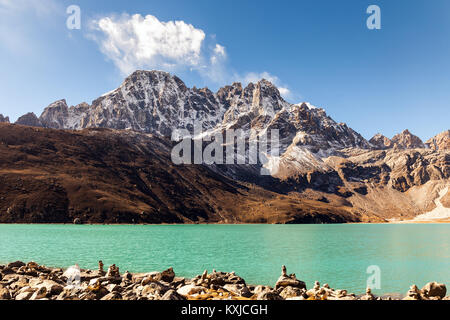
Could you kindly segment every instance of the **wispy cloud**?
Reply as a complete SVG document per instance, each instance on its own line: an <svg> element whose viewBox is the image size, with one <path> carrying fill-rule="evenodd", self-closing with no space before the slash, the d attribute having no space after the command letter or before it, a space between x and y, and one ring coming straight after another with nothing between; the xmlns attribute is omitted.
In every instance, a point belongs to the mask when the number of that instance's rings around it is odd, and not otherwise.
<svg viewBox="0 0 450 320"><path fill-rule="evenodd" d="M215 41L215 35L207 38L205 31L183 21L170 21L166 22L160 21L157 17L150 15L143 16L139 14L132 15L124 14L117 16L107 16L91 21L91 33L89 37L97 42L102 53L113 62L123 75L127 75L137 69L158 69L175 72L185 69L196 72L202 77L216 84L222 85L230 82L239 81L245 83L256 82L263 78L272 82L279 87L280 93L286 98L291 97L291 91L281 82L279 78L267 72L241 74L233 71L228 65L228 56L226 47ZM211 39L213 43L207 43L207 39Z"/></svg>
<svg viewBox="0 0 450 320"><path fill-rule="evenodd" d="M184 67L196 67L200 66L202 44L205 38L205 32L183 21L176 21L162 22L152 15L142 16L138 14L132 15L125 14L115 17L105 17L92 22L93 29L98 32L93 36L99 45L101 50L119 69L124 75L140 68L159 68L173 70Z"/></svg>

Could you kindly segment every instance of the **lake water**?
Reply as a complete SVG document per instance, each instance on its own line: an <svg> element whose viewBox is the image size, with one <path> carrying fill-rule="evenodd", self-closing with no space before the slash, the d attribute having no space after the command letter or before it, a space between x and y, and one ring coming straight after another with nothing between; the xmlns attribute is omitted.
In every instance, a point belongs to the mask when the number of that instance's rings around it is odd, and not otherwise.
<svg viewBox="0 0 450 320"><path fill-rule="evenodd" d="M65 267L78 263L82 268L97 268L97 260L103 260L105 266L115 263L123 271L139 272L160 271L172 266L177 275L192 277L206 270L234 271L250 284L274 285L280 274L281 265L286 265L289 273L296 273L297 277L307 283L308 288L312 287L315 279L334 288L345 289L358 294L364 292L369 275L365 272L369 266L377 265L381 272L381 289L373 291L378 294L397 293L405 294L411 284L416 284L420 287L431 280L450 284L450 224L354 224L349 225L203 225L149 226L27 225L0 225L0 264L17 260L33 261L50 266Z"/></svg>

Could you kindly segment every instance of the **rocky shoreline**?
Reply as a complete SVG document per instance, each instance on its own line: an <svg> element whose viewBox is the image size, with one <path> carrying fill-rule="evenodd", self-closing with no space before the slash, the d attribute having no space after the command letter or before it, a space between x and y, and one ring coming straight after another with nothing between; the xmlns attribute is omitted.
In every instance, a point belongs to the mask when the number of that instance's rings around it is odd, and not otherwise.
<svg viewBox="0 0 450 320"><path fill-rule="evenodd" d="M205 270L202 274L192 278L177 277L172 267L162 272L138 273L133 274L128 272L121 273L116 265L112 265L105 272L103 262L99 261L99 270L81 269L76 265L67 269L46 267L33 262L24 263L19 260L5 265L0 265L0 300L393 300L393 297L376 297L369 288L364 295L356 295L345 290L332 289L328 284L321 285L317 281L312 289L307 289L305 282L298 280L294 274L288 274L285 266L282 267L282 273L274 287L259 285L252 285L246 284L245 280L233 272L229 273L213 271L209 273ZM446 285L434 282L430 282L420 290L413 284L402 300L450 300L450 296L446 296Z"/></svg>

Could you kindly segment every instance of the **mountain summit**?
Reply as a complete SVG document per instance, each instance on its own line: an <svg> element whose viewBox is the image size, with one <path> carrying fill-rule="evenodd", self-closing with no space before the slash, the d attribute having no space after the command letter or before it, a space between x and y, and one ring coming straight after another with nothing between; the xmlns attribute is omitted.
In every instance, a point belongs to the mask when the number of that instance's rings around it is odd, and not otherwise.
<svg viewBox="0 0 450 320"><path fill-rule="evenodd" d="M239 82L221 88L215 93L206 88L189 88L177 77L161 71L135 71L119 87L91 102L69 107L64 99L51 103L39 117L31 113L19 118L16 125L0 123L0 169L3 188L0 199L0 222L67 222L76 218L94 222L120 222L173 223L206 221L227 223L246 222L255 223L354 222L412 218L432 210L434 200L444 186L448 186L450 174L449 130L424 143L408 129L390 139L380 134L368 141L344 123L338 123L328 116L324 110L307 103L292 104L284 100L276 86L264 79L244 86ZM186 129L192 133L196 121L201 121L204 139L231 129L240 130L250 140L276 129L279 134L279 156L272 156L267 163L222 165L175 165L171 160L174 143L170 138L175 129ZM262 167L268 170L271 175L261 176Z"/></svg>
<svg viewBox="0 0 450 320"><path fill-rule="evenodd" d="M327 115L323 109L312 107L309 103L291 104L284 100L276 86L264 79L243 87L240 82L221 88L215 93L206 88L188 88L182 80L166 72L138 70L126 78L119 88L103 95L89 104L83 103L69 108L65 100L59 100L46 107L38 120L26 121L31 125L60 129L109 128L157 134L166 137L170 137L174 129L187 129L192 133L194 122L202 122L204 132L231 129L254 130L259 134L271 129L280 129L281 151L287 151L292 144L292 149L306 148L305 152L315 154L320 153L328 155L347 147L370 148L370 144L359 134L342 123L337 123Z"/></svg>

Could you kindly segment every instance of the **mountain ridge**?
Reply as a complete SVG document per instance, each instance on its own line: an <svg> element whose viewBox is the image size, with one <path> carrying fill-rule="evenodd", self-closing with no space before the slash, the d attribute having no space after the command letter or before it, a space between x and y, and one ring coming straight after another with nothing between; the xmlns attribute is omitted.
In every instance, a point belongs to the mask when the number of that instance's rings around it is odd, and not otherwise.
<svg viewBox="0 0 450 320"><path fill-rule="evenodd" d="M85 102L69 107L65 99L58 100L45 107L39 118L40 124L35 121L28 121L32 125L58 129L76 129L102 127L117 129L126 129L150 133L157 133L170 137L171 127L192 129L189 123L194 120L205 121L204 128L210 130L221 123L225 125L252 111L260 116L267 115L274 116L273 112L281 110L286 107L304 104L310 106L309 103L292 104L285 101L276 86L263 78L256 83L249 83L245 88L238 82L219 88L215 93L207 88L198 89L194 87L189 89L182 80L176 76L163 71L155 71L137 70L127 77L119 87L93 100L91 105ZM160 110L160 106L171 106L172 110L163 115ZM168 90L169 94L160 95L158 90ZM145 105L150 109L146 112L142 110ZM146 92L146 88L159 89ZM131 100L132 110L127 110ZM253 95L257 92L261 92L262 85L262 95ZM18 124L28 124L23 121L17 121ZM256 106L261 100L263 105ZM120 106L115 108L110 105Z"/></svg>
<svg viewBox="0 0 450 320"><path fill-rule="evenodd" d="M0 220L6 222L39 220L36 211L49 213L43 221L69 221L74 217L91 222L188 223L204 222L233 223L385 222L391 219L410 219L433 209L435 198L441 189L450 184L450 164L449 131L439 134L425 143L407 129L390 139L380 134L368 140L344 123L336 123L324 110L307 103L292 104L285 101L276 87L266 79L243 87L239 82L220 88L215 94L207 88L188 88L181 79L168 73L140 70L127 77L120 87L94 100L91 105L84 103L69 107L63 98L46 107L39 118L33 113L25 114L16 124L0 123L0 146L4 155L0 177L4 186L0 208L13 215L0 215ZM207 141L217 134L226 135L228 129L238 130L244 135L246 144L278 129L279 135L279 155L268 154L266 163L249 164L173 165L169 152L176 142L170 140L176 129L185 129L193 134L196 122L202 122L202 134L193 138ZM42 181L51 181L51 176L57 172L59 182L47 192L54 194L54 200L38 192L48 189ZM269 172L269 176L261 176L262 167ZM46 208L42 199L47 199L51 208ZM139 161L133 162L129 155L134 155ZM96 183L96 176L101 177L102 184ZM442 199L444 204L448 202L448 195ZM27 181L18 187L17 181Z"/></svg>

